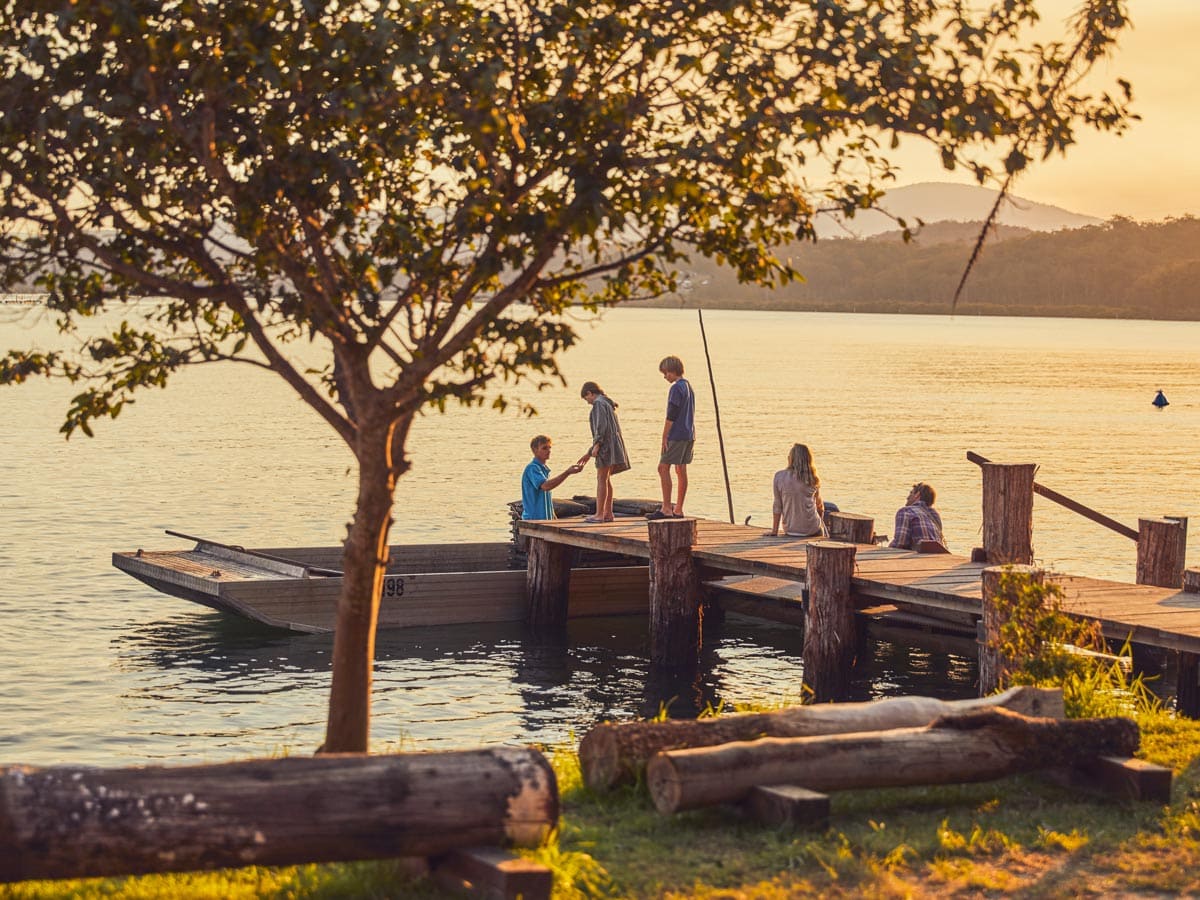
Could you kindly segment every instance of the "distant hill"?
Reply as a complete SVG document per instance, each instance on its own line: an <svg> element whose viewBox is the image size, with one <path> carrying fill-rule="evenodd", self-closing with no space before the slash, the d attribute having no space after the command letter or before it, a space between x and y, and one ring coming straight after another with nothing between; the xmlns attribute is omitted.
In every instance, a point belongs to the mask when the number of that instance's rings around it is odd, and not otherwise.
<svg viewBox="0 0 1200 900"><path fill-rule="evenodd" d="M888 190L880 205L895 217L904 219L911 227L919 219L927 223L946 221L977 222L985 220L999 192L985 187L936 182L926 182ZM998 217L999 224L1039 231L1053 231L1100 224L1102 220L1009 194L1002 205ZM896 221L883 213L871 209L841 223L830 217L818 223L818 235L823 238L844 237L866 237L897 229Z"/></svg>
<svg viewBox="0 0 1200 900"><path fill-rule="evenodd" d="M925 247L947 243L975 243L982 227L982 221L932 221L923 225L912 237L912 244ZM1004 225L992 226L987 239L987 244L1024 237L1040 233L1028 228ZM882 232L860 240L867 242L899 243L903 241L903 233L899 230ZM854 241L860 239L841 239Z"/></svg>
<svg viewBox="0 0 1200 900"><path fill-rule="evenodd" d="M1119 218L1094 226L1049 232L1001 227L989 239L954 311L961 315L1022 315L1200 320L1200 219L1190 217L1145 224ZM687 264L687 286L682 292L644 305L706 308L947 314L981 223L937 223L924 229L912 243L904 244L895 232L866 239L825 240L782 248L806 280L772 290L738 283L733 271L701 258Z"/></svg>

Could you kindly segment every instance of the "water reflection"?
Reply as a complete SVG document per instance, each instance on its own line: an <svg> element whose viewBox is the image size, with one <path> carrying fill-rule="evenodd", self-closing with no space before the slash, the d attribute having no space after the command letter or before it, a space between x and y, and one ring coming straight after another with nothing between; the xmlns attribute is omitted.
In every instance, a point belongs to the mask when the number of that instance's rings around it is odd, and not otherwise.
<svg viewBox="0 0 1200 900"><path fill-rule="evenodd" d="M724 623L711 623L695 671L663 671L648 664L647 622L642 616L573 620L565 631L551 634L530 631L518 624L425 628L380 632L376 650L373 739L377 745L437 750L509 742L559 743L578 738L596 722L657 716L693 717L705 710L751 703L796 703L801 699L802 633L796 628L729 616ZM133 629L113 644L122 669L134 678L123 699L134 708L158 709L156 728L162 728L164 708L180 707L180 739L215 737L244 753L275 749L281 742L294 741L298 751L320 743L332 648L332 636L283 633L214 613L171 619ZM850 681L850 700L910 694L951 698L973 695L976 676L973 642L907 630L875 629Z"/></svg>

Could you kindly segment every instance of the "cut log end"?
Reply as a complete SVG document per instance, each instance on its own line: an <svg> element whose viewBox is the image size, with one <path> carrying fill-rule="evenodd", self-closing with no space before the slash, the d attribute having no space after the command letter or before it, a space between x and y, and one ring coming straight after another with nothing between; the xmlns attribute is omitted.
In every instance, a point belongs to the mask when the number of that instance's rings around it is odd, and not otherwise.
<svg viewBox="0 0 1200 900"><path fill-rule="evenodd" d="M682 802L682 784L673 762L665 753L659 753L650 759L646 767L646 784L656 809L660 814L667 815L680 810Z"/></svg>
<svg viewBox="0 0 1200 900"><path fill-rule="evenodd" d="M580 743L579 754L582 775L585 785L593 791L602 791L610 789L621 780L620 757L614 726L605 723L596 726L589 730Z"/></svg>
<svg viewBox="0 0 1200 900"><path fill-rule="evenodd" d="M539 753L513 758L507 757L508 763L512 768L516 788L508 799L507 815L504 821L506 839L519 846L537 846L543 841L551 829L557 825L560 811L556 776L547 758Z"/></svg>

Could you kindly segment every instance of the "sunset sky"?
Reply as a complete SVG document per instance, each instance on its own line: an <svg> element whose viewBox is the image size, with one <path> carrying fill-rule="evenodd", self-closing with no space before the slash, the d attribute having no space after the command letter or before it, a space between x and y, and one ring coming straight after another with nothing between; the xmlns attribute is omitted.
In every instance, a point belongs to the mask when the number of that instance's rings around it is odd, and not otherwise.
<svg viewBox="0 0 1200 900"><path fill-rule="evenodd" d="M1100 64L1095 73L1110 83L1122 76L1133 83L1135 111L1143 118L1120 137L1083 130L1068 156L1039 163L1016 182L1014 193L1025 198L1104 218L1119 214L1145 221L1200 213L1200 52L1200 0L1130 0L1129 7L1133 23L1110 62ZM928 181L972 181L965 173L945 172L930 149L912 146L896 159L903 167L898 184ZM1044 25L1061 24L1078 5L1077 0L1042 0Z"/></svg>

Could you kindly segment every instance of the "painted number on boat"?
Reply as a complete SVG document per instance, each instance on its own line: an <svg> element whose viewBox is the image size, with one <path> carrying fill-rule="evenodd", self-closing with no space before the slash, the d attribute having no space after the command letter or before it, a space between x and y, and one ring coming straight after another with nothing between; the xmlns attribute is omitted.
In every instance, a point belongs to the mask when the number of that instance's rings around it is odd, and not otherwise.
<svg viewBox="0 0 1200 900"><path fill-rule="evenodd" d="M404 596L405 581L404 577L400 576L385 577L381 595L385 598L397 598Z"/></svg>

